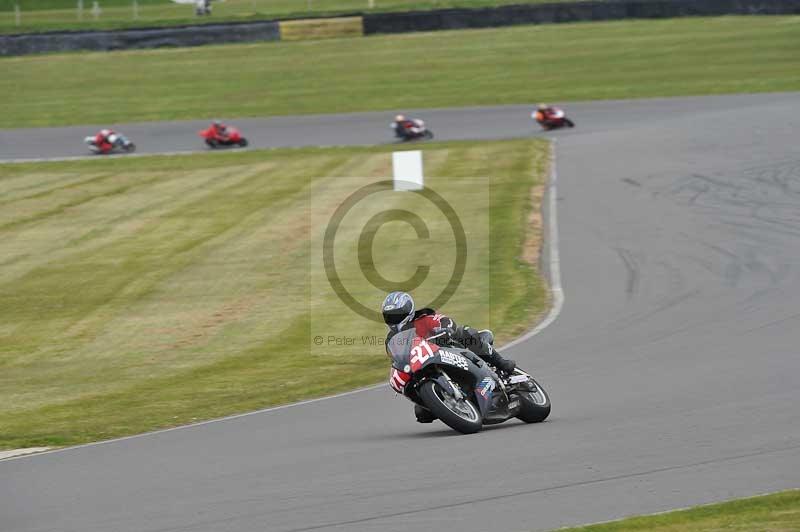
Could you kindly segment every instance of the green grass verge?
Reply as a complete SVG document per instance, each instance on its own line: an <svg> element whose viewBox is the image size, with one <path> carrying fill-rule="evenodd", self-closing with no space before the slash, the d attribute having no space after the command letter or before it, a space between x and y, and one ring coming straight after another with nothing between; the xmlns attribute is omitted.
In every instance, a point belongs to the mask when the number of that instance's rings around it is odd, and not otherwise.
<svg viewBox="0 0 800 532"><path fill-rule="evenodd" d="M0 90L5 96L0 101L3 128L155 120L386 110L391 112L412 108L524 103L533 102L800 90L800 17L724 17L518 27L493 30L440 32L394 36L138 51L31 56L0 59Z"/></svg>
<svg viewBox="0 0 800 532"><path fill-rule="evenodd" d="M774 494L697 507L690 509L648 516L635 517L613 522L559 530L559 532L742 532L756 531L761 532L787 532L800 530L800 490L793 490Z"/></svg>
<svg viewBox="0 0 800 532"><path fill-rule="evenodd" d="M391 147L282 150L0 166L0 340L0 448L70 445L156 429L331 393L384 380L389 366L381 345L358 344L348 347L311 344L311 333L352 337L375 335L382 340L385 328L350 312L331 291L317 261L322 246L320 235L335 207L357 187L391 174ZM540 235L532 220L547 164L548 148L543 141L431 143L424 146L427 184L452 203L468 235L468 266L462 285L443 309L467 323L493 326L502 341L526 329L546 309L547 291L530 254ZM374 248L376 270L389 279L406 279L423 257L437 256L428 281L414 291L421 302L440 290L452 271L453 245L447 223L434 217L429 220L430 238L422 241L404 224L380 229ZM375 309L384 293L363 280L346 233L336 239L337 266L342 279L359 300ZM421 202L415 193L392 193L390 198L359 206L349 227L361 227L371 208L415 208Z"/></svg>
<svg viewBox="0 0 800 532"><path fill-rule="evenodd" d="M197 24L294 18L322 17L342 14L440 9L456 7L481 7L525 3L538 3L569 0L374 0L372 8L368 0L227 0L223 2L212 2L213 15L206 17L195 17L193 5L176 4L168 0L138 0L138 9L134 13L133 0L98 0L102 10L96 21L91 14L92 0L83 0L84 9L80 20L77 8L78 0L0 0L0 33L20 33L65 30L90 30L148 26L154 27L189 24ZM20 5L21 18L18 26L13 7L17 1Z"/></svg>

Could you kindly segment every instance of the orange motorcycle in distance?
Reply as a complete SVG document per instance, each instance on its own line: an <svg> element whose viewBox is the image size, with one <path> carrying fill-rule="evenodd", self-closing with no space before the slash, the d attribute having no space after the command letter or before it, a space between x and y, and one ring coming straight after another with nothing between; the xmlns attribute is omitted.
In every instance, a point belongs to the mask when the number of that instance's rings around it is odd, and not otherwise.
<svg viewBox="0 0 800 532"><path fill-rule="evenodd" d="M551 106L540 105L537 110L532 113L532 117L543 129L548 130L564 127L572 128L576 124L566 116L564 111L559 108Z"/></svg>

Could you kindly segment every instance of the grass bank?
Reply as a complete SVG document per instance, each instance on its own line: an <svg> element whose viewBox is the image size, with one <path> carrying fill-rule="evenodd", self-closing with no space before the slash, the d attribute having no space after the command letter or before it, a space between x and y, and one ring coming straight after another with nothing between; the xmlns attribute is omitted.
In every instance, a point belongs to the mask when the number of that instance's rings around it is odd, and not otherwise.
<svg viewBox="0 0 800 532"><path fill-rule="evenodd" d="M792 490L774 494L737 500L656 515L637 517L601 524L559 530L559 532L717 532L721 531L734 532L786 532L800 530L800 490Z"/></svg>
<svg viewBox="0 0 800 532"><path fill-rule="evenodd" d="M360 38L104 53L65 54L0 59L0 79L2 128L177 119L322 113L556 101L800 90L800 17L724 17L521 27Z"/></svg>
<svg viewBox="0 0 800 532"><path fill-rule="evenodd" d="M383 339L384 325L366 320L345 306L331 289L321 265L322 233L337 206L357 188L391 174L391 147L286 150L0 166L0 348L0 448L75 444L172 426L326 394L383 380L389 367L381 344L373 345L369 336ZM531 216L547 164L547 145L540 140L494 142L432 143L424 146L427 183L453 206L466 231L468 252L464 280L442 309L468 323L490 325L506 340L526 329L546 307L547 293L530 252L541 235ZM371 309L378 307L384 293L365 280L351 236L377 211L399 208L420 212L431 233L423 239L402 222L374 228L374 271L394 281L410 277L419 263L432 264L429 279L413 292L422 304L445 286L455 262L451 225L415 194L382 192L345 217L334 245L338 273L349 292ZM339 338L357 338L355 345L340 345Z"/></svg>

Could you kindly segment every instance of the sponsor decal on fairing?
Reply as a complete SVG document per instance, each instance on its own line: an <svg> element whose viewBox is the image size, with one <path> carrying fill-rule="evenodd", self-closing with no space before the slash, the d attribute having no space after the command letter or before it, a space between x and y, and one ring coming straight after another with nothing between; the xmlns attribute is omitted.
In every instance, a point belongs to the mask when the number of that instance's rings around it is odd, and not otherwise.
<svg viewBox="0 0 800 532"><path fill-rule="evenodd" d="M456 353L451 352L443 350L439 351L440 358L443 363L449 364L460 368L464 370L469 370L468 361L464 357Z"/></svg>
<svg viewBox="0 0 800 532"><path fill-rule="evenodd" d="M494 380L489 377L485 377L478 385L476 388L476 392L480 394L483 397L487 399L491 397L491 393L495 386Z"/></svg>

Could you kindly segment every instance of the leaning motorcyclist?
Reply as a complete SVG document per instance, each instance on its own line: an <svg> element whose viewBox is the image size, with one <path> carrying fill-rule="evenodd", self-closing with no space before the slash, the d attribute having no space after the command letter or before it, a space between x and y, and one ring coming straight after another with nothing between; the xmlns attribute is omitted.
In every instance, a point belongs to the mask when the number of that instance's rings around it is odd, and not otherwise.
<svg viewBox="0 0 800 532"><path fill-rule="evenodd" d="M537 113L541 115L541 120L547 122L551 120L563 117L564 114L562 110L558 108L544 103L540 103L537 107Z"/></svg>
<svg viewBox="0 0 800 532"><path fill-rule="evenodd" d="M395 116L395 133L397 137L406 137L409 133L413 135L418 135L422 133L422 129L416 120L407 118L401 114Z"/></svg>
<svg viewBox="0 0 800 532"><path fill-rule="evenodd" d="M111 129L103 129L95 135L95 144L101 151L106 152L110 151L119 140L119 136Z"/></svg>
<svg viewBox="0 0 800 532"><path fill-rule="evenodd" d="M219 139L223 141L228 139L228 126L224 124L219 120L215 120L212 122L212 126L216 135L217 135Z"/></svg>
<svg viewBox="0 0 800 532"><path fill-rule="evenodd" d="M442 341L454 341L471 351L490 364L505 373L512 373L517 364L512 360L503 358L490 344L483 339L478 331L468 326L458 326L453 319L428 308L416 309L411 295L405 292L397 291L387 295L382 305L382 312L384 320L389 329L386 343L387 347L390 339L397 333L414 328L417 336L437 342ZM392 368L389 383L396 392L401 393L411 377L409 373ZM418 422L428 423L434 420L431 412L416 404L415 413Z"/></svg>

